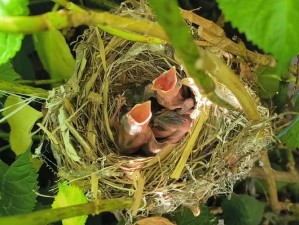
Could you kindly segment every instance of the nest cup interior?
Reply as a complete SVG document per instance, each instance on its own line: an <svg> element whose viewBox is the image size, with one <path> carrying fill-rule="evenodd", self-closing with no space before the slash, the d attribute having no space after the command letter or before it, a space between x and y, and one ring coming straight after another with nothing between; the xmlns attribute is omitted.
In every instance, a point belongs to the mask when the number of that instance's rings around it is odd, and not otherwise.
<svg viewBox="0 0 299 225"><path fill-rule="evenodd" d="M90 27L84 34L81 41L76 44L77 59L76 72L66 85L57 88L53 90L47 102L48 113L44 123L48 130L47 135L51 142L53 151L57 164L59 177L83 188L87 191L91 200L95 198L107 199L133 196L137 191L141 191L146 204L139 212L148 213L163 213L172 211L182 204L197 204L205 201L213 195L231 193L233 185L237 180L244 178L260 155L261 151L271 141L271 134L268 109L258 106L263 121L256 124L251 124L243 113L235 111L227 111L202 98L198 105L200 113L184 140L178 143L167 146L156 156L148 157L141 154L126 155L121 154L114 142L115 130L109 126L109 120L116 109L117 101L122 101L118 96L123 94L127 90L134 90L153 80L172 66L176 66L180 77L186 76L171 47L167 45L153 45L128 41L105 33L94 27ZM171 178L183 154L189 148L191 153L178 179ZM134 102L134 94L132 99L126 99L128 106ZM124 106L120 111L124 112L129 109ZM205 120L199 119L206 115Z"/></svg>

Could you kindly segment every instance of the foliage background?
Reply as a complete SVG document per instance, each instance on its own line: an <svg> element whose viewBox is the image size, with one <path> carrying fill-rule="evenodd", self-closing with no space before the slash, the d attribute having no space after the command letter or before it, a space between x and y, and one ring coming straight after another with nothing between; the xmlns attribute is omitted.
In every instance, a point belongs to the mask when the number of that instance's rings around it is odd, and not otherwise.
<svg viewBox="0 0 299 225"><path fill-rule="evenodd" d="M289 0L290 5L286 7L269 1L263 1L258 7L253 4L261 2L257 1L246 2L221 0L217 1L194 0L184 1L179 1L181 7L189 10L196 9L201 16L223 25L227 36L243 43L248 49L262 53L271 53L278 59L279 65L276 69L260 68L256 78L262 87L258 90L264 104L268 106L273 113L281 113L287 111L298 111L297 89L298 69L296 56L299 48L299 34L296 28L296 23L299 13L299 5ZM10 49L21 46L21 50L11 59L11 64L6 64L0 68L0 79L3 80L27 83L40 88L49 89L64 82L70 75L74 66L72 59L76 54L67 48L59 53L66 57L67 64L59 64L59 60L55 62L56 56L48 53L55 53L55 48L64 49L66 45L72 49L71 43L83 32L85 27L81 26L75 29L66 29L62 31L67 42L60 40L61 36L52 33L45 37L46 33L31 35L13 37L9 43L15 43L19 40L23 40L19 46L12 45ZM180 209L173 215L164 215L180 224L216 224L223 219L227 225L234 224L257 225L267 221L271 224L298 224L298 209L292 212L285 209L278 215L272 212L267 202L268 190L265 180L250 177L236 185L232 199L228 200L223 196L209 200L206 206L202 206L202 217L194 218L188 209ZM38 183L33 181L37 178L33 170L39 167L38 162L30 163L30 152L26 146L22 149L23 154L17 157L20 146L15 147L9 143L12 122L8 121L0 126L0 165L1 197L1 216L32 211L36 201L24 200L23 205L19 201L17 207L7 208L8 202L18 202L14 198L14 193L6 193L11 190L19 190L18 194L31 192L25 189L38 189L39 193L53 195L49 188L56 184L56 175L44 163L38 170ZM285 118L285 130L276 134L283 143L274 144L269 154L272 166L276 171L298 172L299 148L299 126L298 117ZM299 203L299 181L293 182L278 179L277 184L278 197L281 202ZM30 0L29 5L29 11L18 9L11 5L15 13L37 15L51 11L54 5L50 0ZM84 1L73 1L77 4L95 10L108 10L121 2L119 1L105 1L88 0ZM87 224L117 224L116 219L109 213L103 213L98 216L88 218ZM49 208L53 199L39 196L34 210ZM293 65L297 65L297 75L286 71L293 57ZM38 111L42 111L42 105L38 102L32 102L29 104ZM36 44L37 39L45 40L46 51ZM34 135L31 149L35 149L39 142L39 137ZM47 158L51 161L55 161L48 146L46 146ZM252 13L258 12L262 9L266 11L259 17L251 17ZM41 115L37 115L35 120L27 126L28 132ZM26 171L27 175L17 172L14 176L14 168ZM16 176L29 176L29 180L22 180ZM253 23L258 25L256 30L250 29ZM7 98L3 95L1 102L3 106ZM232 23L224 22L223 12L227 20L233 21ZM254 42L259 46L253 44L250 40L259 40ZM50 80L50 82L38 82L44 80ZM272 34L279 34L279 39ZM240 29L232 28L232 24ZM243 7L244 11L236 10ZM6 15L3 10L0 15ZM295 16L289 18L286 14ZM282 24L277 24L277 19ZM22 111L23 117L26 111ZM15 183L14 180L21 180ZM245 33L239 33L238 30ZM283 1L279 1L281 5Z"/></svg>

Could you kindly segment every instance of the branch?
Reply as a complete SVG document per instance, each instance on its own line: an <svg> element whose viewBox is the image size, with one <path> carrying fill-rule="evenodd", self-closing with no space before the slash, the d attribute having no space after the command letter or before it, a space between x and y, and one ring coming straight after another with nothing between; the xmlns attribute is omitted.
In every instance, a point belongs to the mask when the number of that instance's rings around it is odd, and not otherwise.
<svg viewBox="0 0 299 225"><path fill-rule="evenodd" d="M280 202L279 205L280 205L280 209L283 210L284 210L295 213L296 214L298 214L299 212L299 203L284 202Z"/></svg>
<svg viewBox="0 0 299 225"><path fill-rule="evenodd" d="M42 210L31 213L19 215L4 217L0 217L0 224L5 224L26 225L43 225L62 220L63 219L69 218L77 216L93 214L98 214L104 212L116 210L127 209L131 207L132 203L132 199L124 198L119 198L117 199L103 200L99 200L95 202L66 207L54 209L50 209Z"/></svg>
<svg viewBox="0 0 299 225"><path fill-rule="evenodd" d="M120 37L130 41L157 44L164 44L168 43L165 40L157 38L158 37L151 36L147 34L138 34L130 32L129 32L115 28L113 28L106 26L98 24L95 25L100 28L102 30L112 35ZM75 4L66 0L51 0L53 1L65 8L69 10L71 10L79 12L86 12L86 10Z"/></svg>
<svg viewBox="0 0 299 225"><path fill-rule="evenodd" d="M264 55L254 52L248 50L241 45L234 42L226 37L224 30L215 23L211 21L197 15L191 11L181 10L182 15L188 22L193 23L199 25L198 33L200 37L210 43L210 46L214 46L218 47L223 50L232 54L240 56L245 58L249 58L251 61L264 66L275 67L277 63L275 59L267 55ZM202 41L196 41L196 44L202 46ZM207 45L207 43L204 44Z"/></svg>
<svg viewBox="0 0 299 225"><path fill-rule="evenodd" d="M299 175L291 172L280 171L272 170L272 172L274 176L275 181L281 181L291 183L295 183L299 184ZM255 178L263 179L267 179L266 175L263 169L259 168L255 167L257 168L254 168L250 171L249 176Z"/></svg>
<svg viewBox="0 0 299 225"><path fill-rule="evenodd" d="M48 91L43 89L29 86L20 84L13 82L11 82L0 80L0 90L3 91L11 93L15 93L17 94L33 96L43 98L47 98L48 96Z"/></svg>
<svg viewBox="0 0 299 225"><path fill-rule="evenodd" d="M265 151L262 156L261 160L263 164L263 168L266 175L266 179L268 186L268 192L269 194L271 207L274 213L279 214L280 208L279 202L278 200L276 184L275 179L270 163L267 152Z"/></svg>
<svg viewBox="0 0 299 225"><path fill-rule="evenodd" d="M111 28L118 28L118 29L135 33L150 35L163 40L168 40L167 36L162 28L156 23L151 21L145 20L137 20L129 18L113 15L109 13L100 13L92 11L63 10L62 10L56 12L51 12L36 16L22 16L4 17L0 18L0 32L21 33L28 34L45 31L53 29L61 29L69 27L77 27L81 25L100 25Z"/></svg>

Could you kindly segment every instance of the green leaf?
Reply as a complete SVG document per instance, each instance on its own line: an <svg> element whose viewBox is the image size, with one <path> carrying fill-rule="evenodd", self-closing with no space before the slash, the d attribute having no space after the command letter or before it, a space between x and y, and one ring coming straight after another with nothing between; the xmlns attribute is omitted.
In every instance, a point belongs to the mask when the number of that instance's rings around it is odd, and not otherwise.
<svg viewBox="0 0 299 225"><path fill-rule="evenodd" d="M298 148L299 146L299 116L296 116L290 125L283 130L277 137L279 139L289 148L292 149Z"/></svg>
<svg viewBox="0 0 299 225"><path fill-rule="evenodd" d="M225 224L228 225L258 225L260 222L263 216L264 210L264 204L252 197L247 195L232 195L231 201L226 199L222 202L221 206L223 210L223 215Z"/></svg>
<svg viewBox="0 0 299 225"><path fill-rule="evenodd" d="M183 207L180 209L175 211L174 213L170 214L162 215L172 221L175 221L177 225L186 225L184 224L193 225L216 225L218 222L216 217L209 211L208 207L201 203L200 208L200 215L196 217L193 215L192 211L188 208Z"/></svg>
<svg viewBox="0 0 299 225"><path fill-rule="evenodd" d="M262 98L270 98L272 97L278 92L280 80L281 80L280 76L278 75L275 68L263 67L259 67L256 72L259 85L260 85L259 90L259 96Z"/></svg>
<svg viewBox="0 0 299 225"><path fill-rule="evenodd" d="M7 216L16 214L27 213L32 211L36 203L36 195L34 191L37 191L38 187L37 182L37 175L35 170L30 160L29 153L31 152L27 151L19 156L16 160L10 167L0 160L0 192L1 196L0 203L0 216Z"/></svg>
<svg viewBox="0 0 299 225"><path fill-rule="evenodd" d="M273 100L274 104L276 107L276 111L277 113L281 113L285 111L285 107L288 102L289 98L290 83L282 81L283 82L280 82L278 91L277 95L274 96Z"/></svg>
<svg viewBox="0 0 299 225"><path fill-rule="evenodd" d="M285 69L288 65L293 57L299 52L299 31L298 27L299 15L299 5L297 0L281 0L277 1L269 0L253 0L249 1L231 0L217 0L221 9L223 12L226 20L230 21L240 32L244 32L248 40L250 40L256 44L266 52L272 54L278 61L280 69Z"/></svg>
<svg viewBox="0 0 299 225"><path fill-rule="evenodd" d="M8 60L15 56L16 52L20 50L21 46L22 40L24 36L23 34L12 34L1 32L0 33L0 65L4 63L8 62ZM28 15L29 13L28 5L29 1L27 0L0 0L0 17L11 16L13 16Z"/></svg>
<svg viewBox="0 0 299 225"><path fill-rule="evenodd" d="M71 206L86 203L88 202L86 197L83 192L79 187L71 185L61 184L63 183L58 183L58 187L59 189L58 193L55 197L55 199L52 205L52 209L63 207ZM84 225L87 219L87 215L83 215L85 216L80 216L62 220L63 225Z"/></svg>
<svg viewBox="0 0 299 225"><path fill-rule="evenodd" d="M35 50L32 38L32 35L26 35L23 40L21 49L17 53L11 61L12 64L15 71L20 74L23 79L28 80L34 80L37 78L36 77L35 68L38 70L41 70L35 65L34 69L33 62L36 63L37 61L36 57L39 57L35 54ZM39 74L40 73L36 70L37 74Z"/></svg>
<svg viewBox="0 0 299 225"><path fill-rule="evenodd" d="M32 145L31 131L35 123L38 119L42 117L42 113L25 104L24 100L17 96L9 96L5 102L4 107L10 107L3 111L3 116L7 116L11 113L13 114L7 118L9 124L11 129L10 136L10 140L9 138L11 149L15 152L16 156L26 151Z"/></svg>
<svg viewBox="0 0 299 225"><path fill-rule="evenodd" d="M40 58L44 67L49 73L52 79L57 80L68 79L72 76L75 69L75 61L65 40L63 36L59 31L55 30L33 34L33 38L34 44Z"/></svg>
<svg viewBox="0 0 299 225"><path fill-rule="evenodd" d="M15 71L10 62L7 62L7 63L0 65L0 80L9 81L13 81L19 79L20 79L21 76L17 73ZM0 92L0 99L3 96Z"/></svg>
<svg viewBox="0 0 299 225"><path fill-rule="evenodd" d="M21 78L21 76L17 73L15 71L12 66L12 64L8 62L9 63L7 63L0 65L0 80L9 81L11 81L16 80Z"/></svg>

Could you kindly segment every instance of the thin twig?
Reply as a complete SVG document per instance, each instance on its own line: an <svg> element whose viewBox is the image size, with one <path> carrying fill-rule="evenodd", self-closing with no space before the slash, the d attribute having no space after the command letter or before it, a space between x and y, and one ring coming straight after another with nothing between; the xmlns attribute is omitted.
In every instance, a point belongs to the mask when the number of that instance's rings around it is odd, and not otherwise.
<svg viewBox="0 0 299 225"><path fill-rule="evenodd" d="M272 170L272 172L274 176L275 181L281 181L291 183L295 183L299 184L299 175L291 172L280 171ZM262 179L267 179L266 175L263 169L255 167L255 168L252 169L249 174L250 177Z"/></svg>
<svg viewBox="0 0 299 225"><path fill-rule="evenodd" d="M280 210L284 210L295 213L299 213L299 203L285 202L279 202Z"/></svg>
<svg viewBox="0 0 299 225"><path fill-rule="evenodd" d="M0 152L10 149L10 145L8 145L10 144L6 145L0 147Z"/></svg>
<svg viewBox="0 0 299 225"><path fill-rule="evenodd" d="M280 208L278 200L276 184L275 179L270 163L267 152L264 152L262 156L261 160L263 164L263 168L266 175L266 179L268 186L268 190L271 206L272 209L274 213L279 214Z"/></svg>

